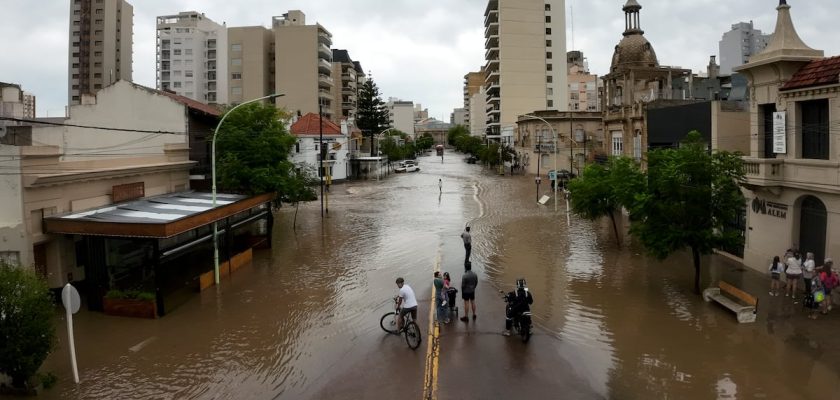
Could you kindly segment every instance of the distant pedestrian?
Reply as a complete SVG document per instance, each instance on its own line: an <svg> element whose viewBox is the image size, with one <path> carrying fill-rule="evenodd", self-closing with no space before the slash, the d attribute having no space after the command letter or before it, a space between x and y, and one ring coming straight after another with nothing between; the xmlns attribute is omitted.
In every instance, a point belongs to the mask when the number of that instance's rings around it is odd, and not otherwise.
<svg viewBox="0 0 840 400"><path fill-rule="evenodd" d="M464 316L459 319L467 323L470 310L472 311L472 317L474 321L476 318L475 292L478 282L477 276L471 269L471 262L465 262L465 271L462 277L461 286L462 298L464 302Z"/></svg>
<svg viewBox="0 0 840 400"><path fill-rule="evenodd" d="M471 249L471 239L470 228L468 225L463 233L462 231L461 237L463 241L465 249L465 263L468 263L470 261Z"/></svg>
<svg viewBox="0 0 840 400"><path fill-rule="evenodd" d="M440 271L434 271L434 279L433 283L435 288L435 299L437 319L438 323L448 323L447 310L444 303L444 281L441 275Z"/></svg>
<svg viewBox="0 0 840 400"><path fill-rule="evenodd" d="M814 254L811 252L806 252L806 260L802 263L803 274L803 278L805 285L805 289L806 293L810 293L813 280L817 274L814 258Z"/></svg>
<svg viewBox="0 0 840 400"><path fill-rule="evenodd" d="M442 193L442 179L439 179L439 192Z"/></svg>
<svg viewBox="0 0 840 400"><path fill-rule="evenodd" d="M771 283L769 295L774 296L778 296L780 291L781 285L781 275L784 270L784 264L780 260L780 256L775 256L769 268L769 270L771 277Z"/></svg>
<svg viewBox="0 0 840 400"><path fill-rule="evenodd" d="M826 258L822 267L822 271L819 275L819 279L822 283L825 293L825 300L822 305L822 310L823 314L827 314L832 308L832 294L833 290L840 286L840 278L835 270L833 270L833 260L830 258Z"/></svg>
<svg viewBox="0 0 840 400"><path fill-rule="evenodd" d="M785 272L787 281L786 296L790 296L794 300L794 304L798 303L796 296L798 296L797 290L798 288L798 282L802 275L802 271L800 257L799 253L791 253L789 258L786 261L786 267Z"/></svg>

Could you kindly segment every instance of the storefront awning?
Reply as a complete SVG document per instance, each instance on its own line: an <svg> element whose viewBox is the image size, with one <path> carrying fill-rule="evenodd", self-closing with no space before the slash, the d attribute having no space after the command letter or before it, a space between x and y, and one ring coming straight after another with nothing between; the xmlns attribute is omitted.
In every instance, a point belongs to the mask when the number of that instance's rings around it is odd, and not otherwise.
<svg viewBox="0 0 840 400"><path fill-rule="evenodd" d="M212 206L212 194L199 192L184 192L140 199L124 203L111 205L85 211L44 218L47 233L128 237L167 238L201 227L256 207L260 207L274 199L275 194L265 194L254 196L248 196L231 194L217 194L216 207Z"/></svg>

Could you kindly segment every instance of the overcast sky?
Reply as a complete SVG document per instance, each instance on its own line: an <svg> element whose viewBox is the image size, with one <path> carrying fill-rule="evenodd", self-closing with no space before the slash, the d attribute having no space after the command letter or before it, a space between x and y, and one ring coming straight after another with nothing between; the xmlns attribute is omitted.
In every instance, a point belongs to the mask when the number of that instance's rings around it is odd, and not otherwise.
<svg viewBox="0 0 840 400"><path fill-rule="evenodd" d="M484 64L483 14L487 0L236 0L131 0L134 7L134 82L151 87L155 86L155 17L191 10L202 12L215 21L229 26L270 25L272 16L280 15L293 8L306 12L307 23L319 22L333 33L333 48L347 49L353 59L361 62L365 70L371 72L384 98L395 97L423 104L435 118L447 120L453 108L462 106L463 76ZM23 89L37 95L38 116L63 115L67 97L68 24L70 0L0 0L0 81L23 84ZM776 0L638 0L642 5L641 20L645 35L652 44L661 64L679 66L697 71L704 70L710 55L717 55L720 36L736 22L753 20L757 29L771 34L776 20ZM567 0L567 19L574 17L574 35L569 24L568 46L584 52L593 73L603 75L608 69L613 50L624 28L622 6L625 0ZM840 55L840 25L837 20L840 0L788 0L799 36L811 47L823 50L827 56Z"/></svg>

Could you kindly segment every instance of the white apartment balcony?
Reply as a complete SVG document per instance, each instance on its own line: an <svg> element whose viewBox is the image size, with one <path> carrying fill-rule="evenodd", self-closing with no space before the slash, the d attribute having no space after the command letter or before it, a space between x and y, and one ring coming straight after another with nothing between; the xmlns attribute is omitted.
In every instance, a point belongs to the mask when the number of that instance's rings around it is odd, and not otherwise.
<svg viewBox="0 0 840 400"><path fill-rule="evenodd" d="M487 83L498 83L500 78L500 73L497 69L493 71L488 73L485 79L486 84Z"/></svg>
<svg viewBox="0 0 840 400"><path fill-rule="evenodd" d="M498 35L499 33L499 23L497 22L491 22L493 23L486 24L485 32L484 37L485 35L485 38L489 37L493 35Z"/></svg>
<svg viewBox="0 0 840 400"><path fill-rule="evenodd" d="M498 97L500 91L500 87L499 83L495 82L489 82L486 86L486 92L488 96L489 97L487 98Z"/></svg>
<svg viewBox="0 0 840 400"><path fill-rule="evenodd" d="M498 71L499 69L499 60L497 59L489 59L491 60L487 60L487 62L485 66L485 69L488 73L492 71Z"/></svg>
<svg viewBox="0 0 840 400"><path fill-rule="evenodd" d="M332 42L330 34L327 33L319 30L318 35L318 39L319 43L327 46L331 46Z"/></svg>
<svg viewBox="0 0 840 400"><path fill-rule="evenodd" d="M499 8L498 0L489 0L484 15L487 16L492 12L494 11L498 12Z"/></svg>
<svg viewBox="0 0 840 400"><path fill-rule="evenodd" d="M333 85L333 80L330 76L322 74L320 74L318 80L319 83L319 87L326 88L331 88Z"/></svg>
<svg viewBox="0 0 840 400"><path fill-rule="evenodd" d="M325 60L330 61L331 61L332 57L332 52L330 48L327 45L323 44L319 44L318 48L319 56L320 57Z"/></svg>
<svg viewBox="0 0 840 400"><path fill-rule="evenodd" d="M486 111L486 115L489 117L496 116L495 118L498 119L501 113L499 106L489 105Z"/></svg>
<svg viewBox="0 0 840 400"><path fill-rule="evenodd" d="M745 167L746 179L744 186L751 190L755 190L762 187L771 190L779 190L783 187L792 187L809 190L822 191L840 191L840 176L837 172L840 168L840 162L825 160L801 159L778 159L774 158L768 159L748 157L743 157Z"/></svg>
<svg viewBox="0 0 840 400"><path fill-rule="evenodd" d="M496 47L497 49L499 46L499 36L497 35L492 35L488 36L485 42L485 49L488 49Z"/></svg>
<svg viewBox="0 0 840 400"><path fill-rule="evenodd" d="M355 99L356 97L356 88L346 86L342 86L342 94L344 95Z"/></svg>
<svg viewBox="0 0 840 400"><path fill-rule="evenodd" d="M487 49L485 53L485 60L498 59L499 59L499 51L500 51L499 47L493 47L488 49Z"/></svg>
<svg viewBox="0 0 840 400"><path fill-rule="evenodd" d="M319 98L321 99L334 100L334 96L332 94L329 90L320 89L319 92Z"/></svg>
<svg viewBox="0 0 840 400"><path fill-rule="evenodd" d="M323 59L319 59L318 65L320 74L321 73L330 73L332 70L332 64L329 62Z"/></svg>
<svg viewBox="0 0 840 400"><path fill-rule="evenodd" d="M489 10L489 8L485 15L484 25L486 28L489 24L494 23L498 23L499 19L499 12L497 9Z"/></svg>

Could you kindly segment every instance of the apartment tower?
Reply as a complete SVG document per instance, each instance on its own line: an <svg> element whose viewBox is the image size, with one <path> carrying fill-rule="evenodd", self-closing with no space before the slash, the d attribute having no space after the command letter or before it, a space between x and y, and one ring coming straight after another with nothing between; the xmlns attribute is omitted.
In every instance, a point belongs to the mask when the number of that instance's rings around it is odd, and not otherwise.
<svg viewBox="0 0 840 400"><path fill-rule="evenodd" d="M337 120L344 119L354 120L357 112L358 78L355 65L347 50L332 49L332 76L335 81L332 90L333 100L333 114Z"/></svg>
<svg viewBox="0 0 840 400"><path fill-rule="evenodd" d="M720 71L721 75L731 75L733 72L733 68L740 66L749 62L749 58L753 55L761 52L767 45L770 40L772 35L768 34L764 34L759 30L755 29L751 20L749 23L741 22L732 25L732 29L728 32L724 33L719 43L719 51L721 60Z"/></svg>
<svg viewBox="0 0 840 400"><path fill-rule="evenodd" d="M274 17L272 23L274 40L275 68L275 92L285 94L276 100L279 107L284 107L291 112L300 114L315 113L321 112L325 118L333 119L334 115L332 103L336 101L332 92L334 81L332 75L332 41L330 32L319 24L305 25L305 14L298 10L291 10L279 17Z"/></svg>
<svg viewBox="0 0 840 400"><path fill-rule="evenodd" d="M132 81L132 53L133 7L125 0L71 0L69 32L68 101L70 105L80 104L82 95L91 95L100 89L119 80Z"/></svg>
<svg viewBox="0 0 840 400"><path fill-rule="evenodd" d="M228 102L228 60L227 30L225 26L217 24L202 13L191 11L173 15L157 17L156 76L156 89L171 91L183 96L202 102L224 104Z"/></svg>
<svg viewBox="0 0 840 400"><path fill-rule="evenodd" d="M273 93L275 85L274 78L274 39L272 31L261 26L229 28L227 33L228 45L228 70L230 75L228 83L228 103L233 104L239 104L245 101L265 96Z"/></svg>
<svg viewBox="0 0 840 400"><path fill-rule="evenodd" d="M479 72L470 72L464 76L464 108L466 109L464 125L469 129L471 136L482 136L485 134L486 122L487 101L484 87L484 83L486 75L483 66Z"/></svg>
<svg viewBox="0 0 840 400"><path fill-rule="evenodd" d="M566 110L568 106L568 95L566 57L565 0L489 0L484 16L485 20L486 75L485 86L487 97L487 136L499 138L502 131L512 131L519 115L530 113L536 110Z"/></svg>

